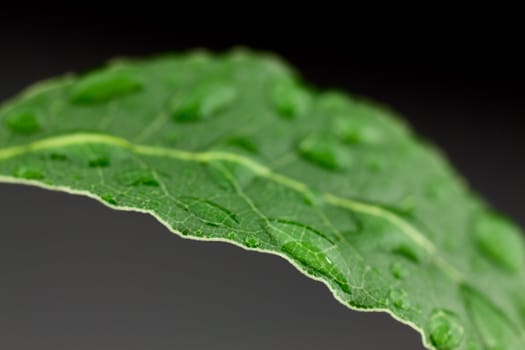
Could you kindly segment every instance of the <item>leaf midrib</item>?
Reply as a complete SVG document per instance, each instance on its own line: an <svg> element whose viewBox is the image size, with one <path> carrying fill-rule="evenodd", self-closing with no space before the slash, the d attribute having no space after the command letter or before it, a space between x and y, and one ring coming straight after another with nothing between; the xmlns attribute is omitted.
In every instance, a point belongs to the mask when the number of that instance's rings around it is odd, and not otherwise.
<svg viewBox="0 0 525 350"><path fill-rule="evenodd" d="M186 161L207 162L222 160L239 164L247 168L256 174L294 190L309 198L315 197L313 192L306 184L275 172L254 160L239 154L220 151L196 152L164 147L135 144L123 138L111 135L99 133L73 133L75 134L60 135L42 139L26 144L0 149L0 160L4 160L33 152L73 145L92 144L102 144L114 146L125 149L135 154L142 155L173 158ZM397 228L405 235L428 253L442 270L455 281L460 282L465 280L463 274L439 254L436 247L419 229L395 213L383 207L354 199L343 198L327 192L322 194L323 200L329 205L372 216L385 220Z"/></svg>

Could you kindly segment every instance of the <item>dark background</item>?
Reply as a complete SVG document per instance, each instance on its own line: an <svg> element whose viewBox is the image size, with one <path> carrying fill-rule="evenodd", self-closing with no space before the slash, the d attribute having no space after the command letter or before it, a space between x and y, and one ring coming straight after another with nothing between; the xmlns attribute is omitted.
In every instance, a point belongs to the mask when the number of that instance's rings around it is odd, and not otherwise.
<svg viewBox="0 0 525 350"><path fill-rule="evenodd" d="M338 304L321 284L306 279L280 258L246 252L226 244L197 242L176 238L153 219L144 215L112 211L88 199L31 188L0 184L0 347L12 350L27 349L309 349L328 348L381 349L385 348L420 349L419 335L383 314L353 312ZM363 27L327 26L318 22L269 30L267 24L225 29L221 24L208 27L180 24L176 15L169 21L157 18L109 15L96 17L0 17L0 101L8 98L35 81L60 74L87 70L115 56L133 56L198 47L222 50L238 45L278 52L301 71L305 79L320 87L337 87L380 100L402 113L419 133L440 146L476 191L482 193L493 205L525 226L522 199L525 195L524 59L519 40L506 32L474 27L464 31L444 31L442 26L428 32L417 26L398 31L389 26L376 31Z"/></svg>

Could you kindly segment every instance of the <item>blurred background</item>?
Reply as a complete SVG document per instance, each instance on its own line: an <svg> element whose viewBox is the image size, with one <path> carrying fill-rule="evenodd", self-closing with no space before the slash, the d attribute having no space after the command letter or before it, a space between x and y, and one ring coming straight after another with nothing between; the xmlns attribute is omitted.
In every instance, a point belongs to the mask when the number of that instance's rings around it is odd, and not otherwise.
<svg viewBox="0 0 525 350"><path fill-rule="evenodd" d="M359 349L423 349L418 334L383 314L352 312L336 302L325 287L300 275L295 269L276 256L249 253L226 244L196 242L177 238L147 215L112 211L90 200L33 188L0 184L0 347L8 349L127 349L310 349L341 347ZM306 80L320 87L337 87L381 101L400 111L420 134L440 147L473 188L499 209L525 226L522 199L525 195L525 154L524 57L519 40L504 32L474 28L459 32L444 32L441 27L428 33L415 26L402 31L365 29L345 26L301 25L271 31L259 24L226 29L221 25L205 28L140 16L100 16L94 17L0 16L0 102L34 82L57 75L88 70L115 56L136 56L201 47L222 51L237 45L276 52L298 68Z"/></svg>

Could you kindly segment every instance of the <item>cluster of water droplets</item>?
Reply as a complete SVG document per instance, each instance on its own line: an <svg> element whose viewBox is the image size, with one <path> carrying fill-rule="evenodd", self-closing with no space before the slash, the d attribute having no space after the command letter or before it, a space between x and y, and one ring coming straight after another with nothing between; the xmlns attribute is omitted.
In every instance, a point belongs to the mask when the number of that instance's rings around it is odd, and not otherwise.
<svg viewBox="0 0 525 350"><path fill-rule="evenodd" d="M346 170L353 161L348 148L358 145L375 146L385 141L384 132L364 119L339 115L331 121L328 130L307 136L298 144L297 152L302 159L316 166L332 171ZM279 245L281 252L308 269L312 275L325 278L337 286L345 293L352 294L347 272L341 267L341 257L325 248L333 245L325 235L312 228L294 222L272 221L266 229ZM518 228L502 217L489 213L484 213L475 220L473 231L475 241L480 253L494 264L511 273L520 271L524 266L525 252ZM167 103L167 110L175 123L189 123L202 121L226 110L239 96L234 84L214 81L201 83L193 90L177 92ZM84 107L95 104L101 104L138 93L145 88L145 83L139 76L117 72L98 72L81 79L72 89L70 99L72 104ZM295 82L286 80L275 83L269 93L270 100L277 115L286 120L301 118L311 113L314 103L312 93ZM431 344L440 350L455 349L463 343L465 331L458 316L450 310L436 309L428 316L427 328L428 338ZM494 306L473 292L463 292L472 317L477 320L486 345L498 350L503 342L500 328L508 327L509 322L496 311ZM239 224L239 220L232 212L216 203L204 200L187 198L184 202L184 209L188 210L206 225L234 228ZM11 111L4 120L6 126L12 133L22 136L32 136L43 129L38 113L25 109ZM408 277L410 269L405 262L418 263L421 255L416 246L400 244L392 252L407 259L393 262L389 267L389 273L394 280L402 281ZM124 187L159 187L159 181L149 169L130 169L120 173L115 180ZM389 288L386 305L400 312L411 309L410 297L402 287ZM44 172L39 168L27 165L15 167L12 175L18 178L37 181L45 178ZM242 136L228 138L225 143L241 148L247 152L257 154L258 146L249 139ZM98 155L87 159L87 168L100 169L111 167L111 158L106 155ZM428 184L428 198L443 198L444 188L442 182ZM367 160L366 165L369 171L379 171L382 167L381 156L372 154ZM249 248L260 248L261 242L256 235L242 236L242 243ZM111 193L102 193L99 198L111 205L118 205L118 195ZM51 152L48 159L55 162L68 161L67 153ZM239 235L233 230L225 236L231 240L239 241ZM469 342L469 349L474 350L479 346L477 342Z"/></svg>

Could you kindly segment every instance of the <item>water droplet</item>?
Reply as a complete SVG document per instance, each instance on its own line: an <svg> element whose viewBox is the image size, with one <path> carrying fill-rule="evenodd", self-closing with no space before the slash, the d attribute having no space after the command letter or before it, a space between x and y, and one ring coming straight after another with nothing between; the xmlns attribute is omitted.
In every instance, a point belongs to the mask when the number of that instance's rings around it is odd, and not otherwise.
<svg viewBox="0 0 525 350"><path fill-rule="evenodd" d="M369 119L350 117L343 117L337 118L334 127L334 131L340 138L343 141L350 144L379 144L384 138L381 130L370 123Z"/></svg>
<svg viewBox="0 0 525 350"><path fill-rule="evenodd" d="M250 153L255 154L259 153L257 146L254 143L251 139L246 137L239 136L237 137L233 137L226 140L226 144L235 146L240 148Z"/></svg>
<svg viewBox="0 0 525 350"><path fill-rule="evenodd" d="M30 111L21 111L19 112L13 113L8 116L5 121L8 128L12 131L21 134L31 134L36 132L40 130L40 124L35 113Z"/></svg>
<svg viewBox="0 0 525 350"><path fill-rule="evenodd" d="M49 158L52 160L57 161L64 161L68 159L68 157L64 154L56 152L52 152L54 153L49 154Z"/></svg>
<svg viewBox="0 0 525 350"><path fill-rule="evenodd" d="M250 248L255 248L259 247L260 243L258 239L254 236L249 236L244 239L244 241L245 245Z"/></svg>
<svg viewBox="0 0 525 350"><path fill-rule="evenodd" d="M350 294L351 290L345 277L341 271L337 268L332 260L322 251L317 247L307 242L297 241L289 241L281 247L282 251L288 255L301 263L306 267L314 272L327 277L338 285L346 293Z"/></svg>
<svg viewBox="0 0 525 350"><path fill-rule="evenodd" d="M13 174L15 177L20 178L31 180L39 180L44 178L43 172L40 170L32 167L22 166L16 169Z"/></svg>
<svg viewBox="0 0 525 350"><path fill-rule="evenodd" d="M135 77L129 74L114 72L98 72L90 75L78 82L71 95L71 101L76 104L94 104L103 103L118 98L138 92L142 89L142 83Z"/></svg>
<svg viewBox="0 0 525 350"><path fill-rule="evenodd" d="M108 158L104 156L98 156L88 161L90 162L88 162L89 167L96 168L100 168L109 166L110 164L109 158Z"/></svg>
<svg viewBox="0 0 525 350"><path fill-rule="evenodd" d="M408 242L402 242L397 245L392 251L396 254L397 254L415 263L419 263L424 255L424 253L418 245L417 247L414 243Z"/></svg>
<svg viewBox="0 0 525 350"><path fill-rule="evenodd" d="M509 271L519 271L523 266L525 254L524 244L518 228L508 220L498 215L490 213L485 213L478 217L475 223L474 231L477 242L481 252L499 266Z"/></svg>
<svg viewBox="0 0 525 350"><path fill-rule="evenodd" d="M406 268L402 263L398 262L393 262L390 266L390 271L393 277L397 279L401 279L405 278L408 274L408 270Z"/></svg>
<svg viewBox="0 0 525 350"><path fill-rule="evenodd" d="M281 117L291 119L306 114L311 104L311 96L307 91L295 83L290 81L281 81L273 87L271 98L275 108Z"/></svg>
<svg viewBox="0 0 525 350"><path fill-rule="evenodd" d="M231 227L236 226L239 222L235 214L230 210L219 204L209 200L190 197L182 197L181 200L183 203L183 209L187 210L199 218L204 223L211 226L224 226Z"/></svg>
<svg viewBox="0 0 525 350"><path fill-rule="evenodd" d="M170 108L173 119L179 122L190 122L197 121L208 118L222 111L234 102L237 94L235 88L231 85L215 83L209 83L196 88L193 92L188 92L174 96L170 102Z"/></svg>
<svg viewBox="0 0 525 350"><path fill-rule="evenodd" d="M389 295L389 299L394 306L399 309L404 310L408 309L410 306L410 302L408 299L407 293L404 290L397 288L390 290Z"/></svg>
<svg viewBox="0 0 525 350"><path fill-rule="evenodd" d="M324 202L324 199L321 193L313 192L315 191L311 191L303 194L303 199L305 204L312 207L319 207L323 206Z"/></svg>
<svg viewBox="0 0 525 350"><path fill-rule="evenodd" d="M118 175L118 181L122 184L126 186L138 186L142 185L147 186L158 187L159 185L157 180L149 170L145 169L135 169L126 171Z"/></svg>
<svg viewBox="0 0 525 350"><path fill-rule="evenodd" d="M106 202L113 205L117 205L117 201L116 200L113 196L114 195L108 194L103 194L102 196L101 194L101 199Z"/></svg>
<svg viewBox="0 0 525 350"><path fill-rule="evenodd" d="M457 348L461 343L463 339L464 330L457 317L450 311L438 309L440 310L434 310L431 315L428 326L428 330L431 343L439 350L451 350Z"/></svg>
<svg viewBox="0 0 525 350"><path fill-rule="evenodd" d="M349 164L349 159L347 154L341 146L333 139L327 136L317 136L313 137L309 137L302 142L299 147L299 154L305 159L325 168L332 170L337 170L347 168Z"/></svg>

